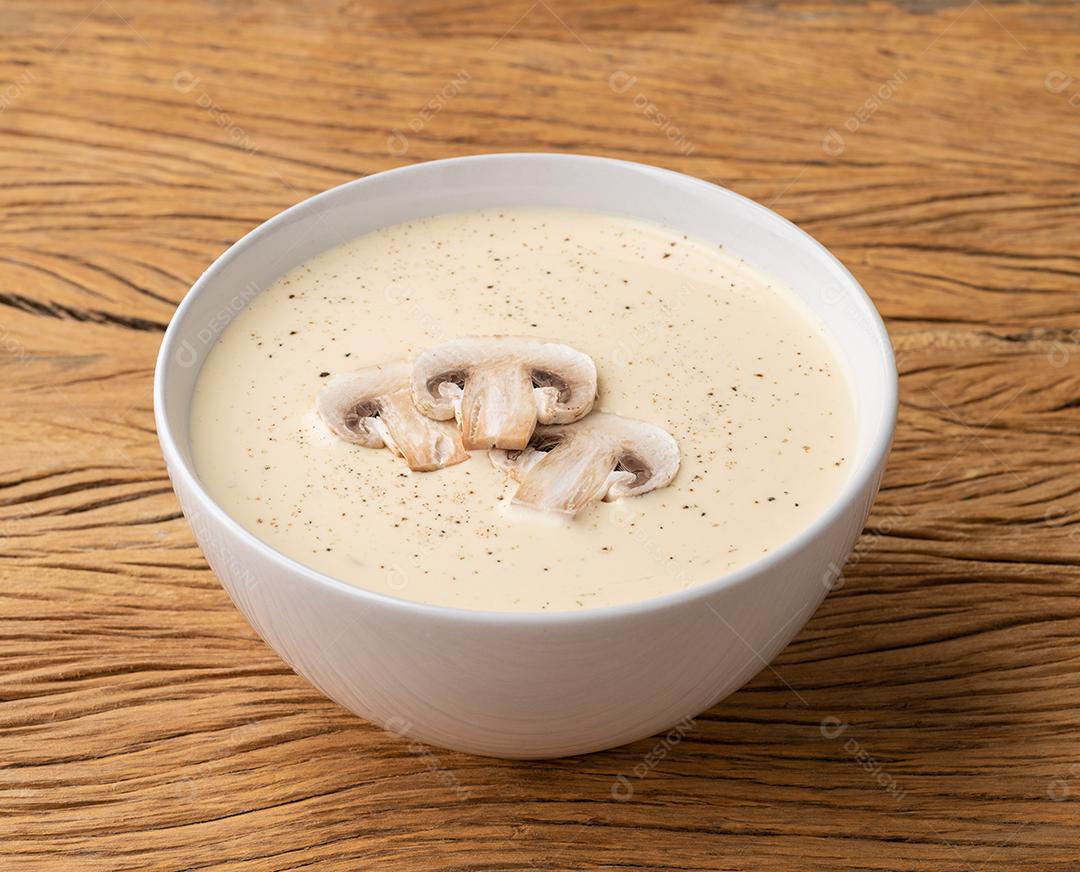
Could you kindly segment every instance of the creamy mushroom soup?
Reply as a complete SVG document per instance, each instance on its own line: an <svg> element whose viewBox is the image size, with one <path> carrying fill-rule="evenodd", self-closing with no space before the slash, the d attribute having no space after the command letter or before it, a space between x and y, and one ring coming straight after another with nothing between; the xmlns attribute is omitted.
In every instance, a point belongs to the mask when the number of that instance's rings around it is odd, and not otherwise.
<svg viewBox="0 0 1080 872"><path fill-rule="evenodd" d="M844 483L855 440L854 407L842 362L813 315L788 289L722 248L650 223L619 216L550 208L463 212L413 221L358 238L299 266L255 297L223 331L199 375L193 401L191 433L196 470L210 494L231 516L261 539L301 563L366 589L431 604L490 610L561 611L632 602L698 585L762 557L806 527L830 502ZM594 360L598 381L594 412L567 427L595 426L601 414L624 416L673 435L680 454L678 472L665 488L621 499L589 502L572 518L513 507L517 484L507 473L507 452L462 452L454 420L438 423L456 438L435 461L415 471L391 452L342 441L315 407L354 371L391 362L407 371L425 353L459 337L507 335L564 343Z"/></svg>

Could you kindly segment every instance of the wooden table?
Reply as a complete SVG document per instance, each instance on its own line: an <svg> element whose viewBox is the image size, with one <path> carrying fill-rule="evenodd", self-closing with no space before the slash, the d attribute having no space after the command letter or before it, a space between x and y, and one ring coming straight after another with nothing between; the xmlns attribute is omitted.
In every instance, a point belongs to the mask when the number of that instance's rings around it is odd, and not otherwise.
<svg viewBox="0 0 1080 872"><path fill-rule="evenodd" d="M1071 870L1080 867L1080 187L1080 32L1076 4L971 2L705 4L541 1L261 3L8 0L0 12L0 208L0 535L0 869L308 869ZM150 401L154 354L174 307L203 268L241 234L301 198L351 178L430 158L514 149L586 152L646 161L710 179L773 206L831 247L870 291L890 326L902 370L900 422L886 484L843 583L774 665L655 754L655 739L589 757L534 763L500 762L419 747L374 729L320 696L259 641L216 583L178 510L158 452Z"/></svg>

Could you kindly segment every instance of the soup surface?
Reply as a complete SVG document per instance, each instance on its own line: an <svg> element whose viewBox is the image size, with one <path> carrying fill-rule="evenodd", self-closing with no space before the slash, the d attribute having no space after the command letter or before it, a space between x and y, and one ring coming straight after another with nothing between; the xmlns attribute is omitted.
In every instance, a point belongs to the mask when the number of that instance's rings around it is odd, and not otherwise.
<svg viewBox="0 0 1080 872"><path fill-rule="evenodd" d="M574 610L641 600L700 584L761 557L805 528L835 496L846 478L855 439L854 407L842 362L814 317L790 291L719 247L638 219L564 209L526 208L449 214L410 222L355 239L294 269L255 297L227 326L201 369L193 401L191 435L197 473L215 501L259 538L301 563L360 587L426 603L487 610L538 611ZM479 451L460 464L432 472L413 472L388 450L364 448L335 438L314 411L314 399L329 377L352 369L410 357L445 339L475 334L519 334L566 343L592 356L600 373L597 409L660 424L681 446L681 469L669 487L622 501L592 504L571 520L538 518L510 508L515 485Z"/></svg>

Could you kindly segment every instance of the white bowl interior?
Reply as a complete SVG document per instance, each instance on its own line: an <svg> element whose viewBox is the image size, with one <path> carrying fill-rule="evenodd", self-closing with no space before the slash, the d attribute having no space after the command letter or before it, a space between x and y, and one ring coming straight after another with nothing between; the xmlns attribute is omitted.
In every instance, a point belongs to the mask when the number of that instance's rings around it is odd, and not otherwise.
<svg viewBox="0 0 1080 872"><path fill-rule="evenodd" d="M190 402L199 368L220 332L254 294L303 261L364 233L419 217L477 208L525 206L559 206L619 213L658 222L713 243L718 243L787 284L818 317L845 360L856 401L859 432L850 485L864 477L887 449L895 414L896 372L889 340L876 310L849 272L819 243L775 213L739 195L694 178L643 165L584 156L511 154L454 159L411 166L352 182L316 196L280 214L242 239L208 269L179 308L164 342L158 376L159 415L184 464L192 466L188 433Z"/></svg>

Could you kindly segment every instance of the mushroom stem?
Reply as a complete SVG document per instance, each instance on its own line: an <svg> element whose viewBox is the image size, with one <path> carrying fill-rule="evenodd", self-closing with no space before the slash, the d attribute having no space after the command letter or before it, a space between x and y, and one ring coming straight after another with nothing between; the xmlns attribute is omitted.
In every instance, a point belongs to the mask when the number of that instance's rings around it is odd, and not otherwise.
<svg viewBox="0 0 1080 872"><path fill-rule="evenodd" d="M528 469L512 501L516 504L540 510L573 515L590 503L603 498L609 487L609 477L618 462L617 454L609 448L597 445L588 440L575 440L571 439L544 455Z"/></svg>
<svg viewBox="0 0 1080 872"><path fill-rule="evenodd" d="M461 427L463 444L466 450L482 450L494 448L520 451L526 447L535 427L537 405L530 374L516 363L476 371L465 383L456 410L456 416Z"/></svg>
<svg viewBox="0 0 1080 872"><path fill-rule="evenodd" d="M410 469L417 471L430 471L463 461L469 457L457 443L452 426L432 421L419 414L414 407L410 390L405 388L384 396L379 403L379 416L380 430L387 447L405 459Z"/></svg>

